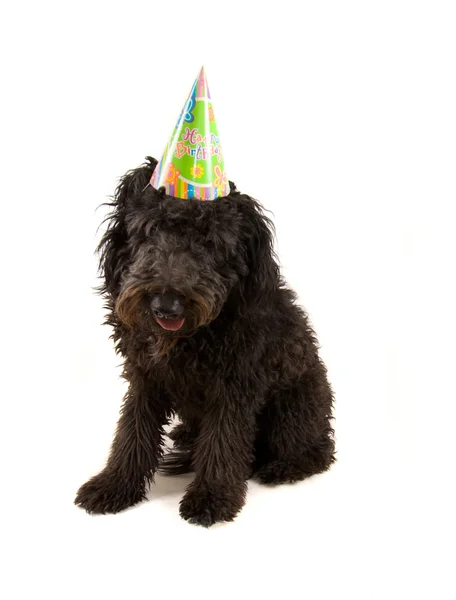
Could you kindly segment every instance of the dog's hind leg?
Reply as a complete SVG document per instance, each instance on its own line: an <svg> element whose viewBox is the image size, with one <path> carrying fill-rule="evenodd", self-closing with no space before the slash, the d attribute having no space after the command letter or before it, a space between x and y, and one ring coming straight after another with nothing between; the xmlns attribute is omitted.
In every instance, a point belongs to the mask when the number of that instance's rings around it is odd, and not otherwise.
<svg viewBox="0 0 456 600"><path fill-rule="evenodd" d="M165 454L159 467L159 471L165 475L179 475L188 473L193 471L193 455L198 433L197 425L191 424L187 421L184 421L178 424L168 433L168 437L173 441L173 448Z"/></svg>
<svg viewBox="0 0 456 600"><path fill-rule="evenodd" d="M298 481L327 470L335 460L335 452L333 434L331 423L332 394L323 365L319 363L293 386L275 392L258 420L258 432L255 447L256 455L254 474L262 483L275 484Z"/></svg>
<svg viewBox="0 0 456 600"><path fill-rule="evenodd" d="M197 421L187 420L183 420L182 422L174 426L172 430L168 433L168 437L174 442L174 448L186 449L194 444L197 438L199 429Z"/></svg>
<svg viewBox="0 0 456 600"><path fill-rule="evenodd" d="M182 422L175 425L172 430L168 433L168 437L173 441L173 447L163 458L159 467L159 471L163 474L168 475L176 475L185 474L193 471L193 455L194 449L199 432L199 423L197 419L193 418L188 418L179 413Z"/></svg>

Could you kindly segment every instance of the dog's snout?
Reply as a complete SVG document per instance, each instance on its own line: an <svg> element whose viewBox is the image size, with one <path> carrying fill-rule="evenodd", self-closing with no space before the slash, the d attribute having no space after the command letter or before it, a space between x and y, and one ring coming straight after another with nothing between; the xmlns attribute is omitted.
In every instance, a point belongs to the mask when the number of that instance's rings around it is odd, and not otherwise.
<svg viewBox="0 0 456 600"><path fill-rule="evenodd" d="M168 319L178 319L182 317L184 312L184 307L183 298L172 292L166 292L162 294L153 294L151 300L151 305L152 311L156 317Z"/></svg>

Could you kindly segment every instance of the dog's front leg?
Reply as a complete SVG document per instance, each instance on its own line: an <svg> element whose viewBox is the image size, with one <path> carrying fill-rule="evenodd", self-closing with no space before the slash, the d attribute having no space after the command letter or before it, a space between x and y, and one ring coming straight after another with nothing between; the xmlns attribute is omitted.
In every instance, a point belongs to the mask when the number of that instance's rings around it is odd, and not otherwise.
<svg viewBox="0 0 456 600"><path fill-rule="evenodd" d="M255 432L255 413L251 403L243 395L242 399L237 390L226 388L220 398L214 398L203 418L193 457L193 465L196 475L195 480L189 486L180 506L181 516L190 522L208 527L219 521L231 521L243 506L253 459L253 448Z"/></svg>
<svg viewBox="0 0 456 600"><path fill-rule="evenodd" d="M77 493L75 503L91 513L116 513L145 499L148 483L152 480L162 453L162 445L164 433L163 427L169 415L166 399L145 373L136 370L130 373L130 387L125 398L106 468L82 486Z"/></svg>

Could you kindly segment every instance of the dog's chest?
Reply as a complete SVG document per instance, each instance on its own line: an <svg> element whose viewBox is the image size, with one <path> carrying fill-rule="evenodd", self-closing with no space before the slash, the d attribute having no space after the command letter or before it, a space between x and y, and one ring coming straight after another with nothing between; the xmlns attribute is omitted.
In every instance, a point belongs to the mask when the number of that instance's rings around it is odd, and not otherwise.
<svg viewBox="0 0 456 600"><path fill-rule="evenodd" d="M215 356L212 348L205 344L201 348L194 343L186 342L170 358L165 376L165 386L176 410L195 413L202 413L211 394L211 390L214 380L214 370Z"/></svg>

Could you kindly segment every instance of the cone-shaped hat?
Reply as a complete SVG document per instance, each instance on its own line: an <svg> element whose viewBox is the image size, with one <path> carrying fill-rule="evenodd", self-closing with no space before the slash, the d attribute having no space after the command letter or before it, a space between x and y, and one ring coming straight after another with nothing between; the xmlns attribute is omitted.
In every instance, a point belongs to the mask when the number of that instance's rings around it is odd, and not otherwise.
<svg viewBox="0 0 456 600"><path fill-rule="evenodd" d="M193 85L191 91L160 161L156 167L150 181L151 185L157 189L164 187L168 195L184 199L194 198L201 200L213 200L228 195L230 190L228 179L224 170L224 160L205 72L203 67Z"/></svg>

